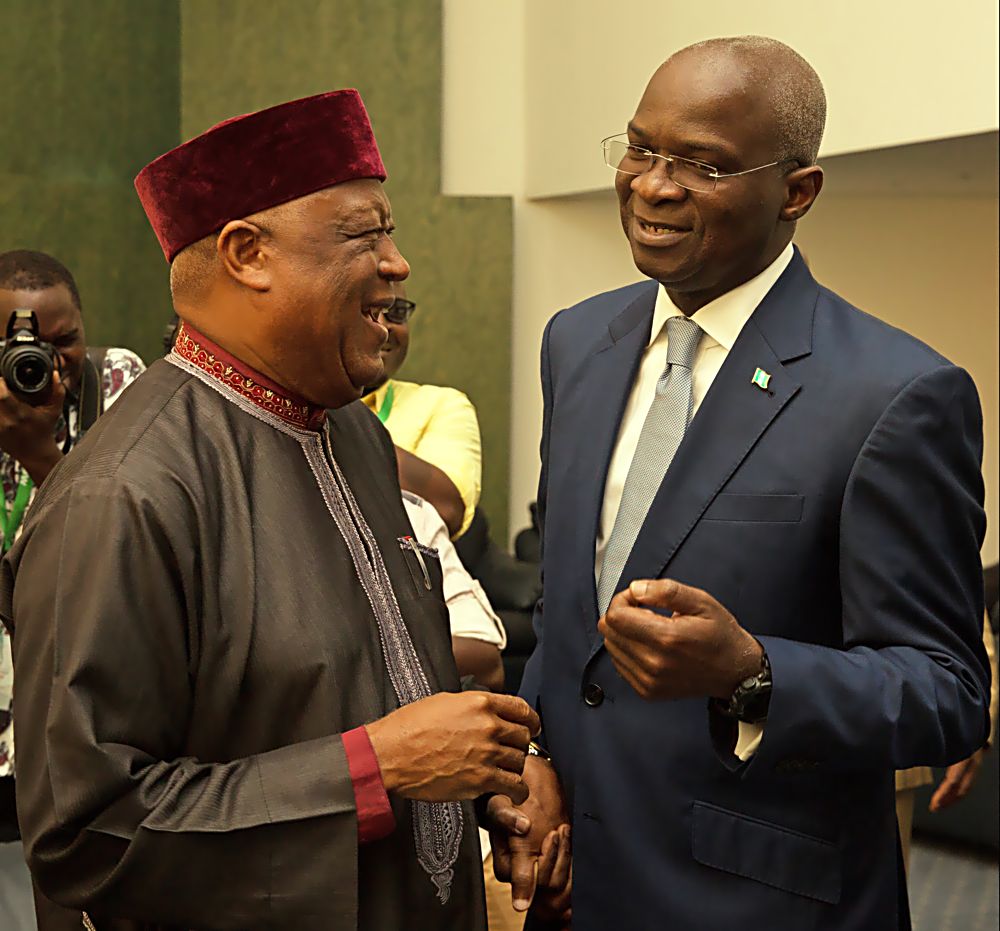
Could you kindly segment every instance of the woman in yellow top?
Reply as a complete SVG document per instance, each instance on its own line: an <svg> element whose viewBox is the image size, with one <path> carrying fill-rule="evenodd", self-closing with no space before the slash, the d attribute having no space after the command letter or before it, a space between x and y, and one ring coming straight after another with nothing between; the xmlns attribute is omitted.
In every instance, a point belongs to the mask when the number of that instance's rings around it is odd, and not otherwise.
<svg viewBox="0 0 1000 931"><path fill-rule="evenodd" d="M395 445L401 487L431 503L440 514L453 538L459 537L468 528L480 496L482 463L480 431L475 409L466 395L454 388L401 381L393 378L406 359L409 343L409 320L417 305L406 299L405 287L398 281L395 286L397 299L394 305L382 314L381 321L390 332L382 353L385 369L384 379L369 388L363 400L385 425Z"/></svg>

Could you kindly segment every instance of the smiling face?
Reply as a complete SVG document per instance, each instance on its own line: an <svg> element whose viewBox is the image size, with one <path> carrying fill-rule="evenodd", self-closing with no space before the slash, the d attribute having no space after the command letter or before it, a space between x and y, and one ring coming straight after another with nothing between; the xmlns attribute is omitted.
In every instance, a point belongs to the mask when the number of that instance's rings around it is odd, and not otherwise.
<svg viewBox="0 0 1000 931"><path fill-rule="evenodd" d="M663 283L678 306L688 314L759 273L778 256L790 240L795 227L786 210L789 198L788 164L718 181L713 192L691 192L675 184L668 176L665 163L658 159L652 168L638 176L615 175L623 228L630 243L635 263L642 273ZM765 93L735 56L691 50L669 59L653 76L629 125L629 141L660 154L678 156L710 164L724 174L741 172L776 160L774 119Z"/></svg>
<svg viewBox="0 0 1000 931"><path fill-rule="evenodd" d="M11 314L15 309L29 309L35 312L38 322L40 339L51 344L57 352L62 381L73 394L78 391L81 379L86 351L85 338L81 312L65 284L31 290L23 289L12 290L0 288L0 328L4 333Z"/></svg>
<svg viewBox="0 0 1000 931"><path fill-rule="evenodd" d="M258 361L286 388L319 405L335 408L360 397L365 387L383 377L382 349L389 335L379 316L395 299L393 284L406 278L410 268L391 239L393 227L389 203L378 180L348 181L277 209L272 226L266 213L259 222L266 230L263 267L256 258L251 261L249 280L263 282L255 302L258 331L250 336Z"/></svg>
<svg viewBox="0 0 1000 931"><path fill-rule="evenodd" d="M403 323L394 323L383 316L380 322L388 329L388 337L381 350L381 354L384 367L383 375L364 390L366 394L379 388L396 375L406 358L408 351L410 333L408 320ZM407 295L404 282L400 281L395 283L394 292L397 298L407 299Z"/></svg>

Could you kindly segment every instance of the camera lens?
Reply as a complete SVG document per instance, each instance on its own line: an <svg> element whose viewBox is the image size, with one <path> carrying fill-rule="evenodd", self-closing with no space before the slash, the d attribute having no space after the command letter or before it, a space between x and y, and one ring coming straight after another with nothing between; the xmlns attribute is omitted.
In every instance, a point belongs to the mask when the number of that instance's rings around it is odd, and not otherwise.
<svg viewBox="0 0 1000 931"><path fill-rule="evenodd" d="M8 347L0 361L0 375L12 391L24 397L35 397L47 391L51 382L54 367L52 357L37 345L30 344L20 346Z"/></svg>
<svg viewBox="0 0 1000 931"><path fill-rule="evenodd" d="M43 386L49 374L43 360L36 358L28 358L21 361L15 366L14 377L19 386L28 391L37 390Z"/></svg>

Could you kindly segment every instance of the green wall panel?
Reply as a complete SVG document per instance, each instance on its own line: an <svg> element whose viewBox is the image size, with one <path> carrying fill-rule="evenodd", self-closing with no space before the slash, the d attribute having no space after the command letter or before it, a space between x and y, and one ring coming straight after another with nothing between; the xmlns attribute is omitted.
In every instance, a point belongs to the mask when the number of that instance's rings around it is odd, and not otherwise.
<svg viewBox="0 0 1000 931"><path fill-rule="evenodd" d="M81 291L89 343L126 345L148 358L159 351L158 339L170 310L165 263L132 188L132 177L148 161L179 140L179 0L1 0L0 11L6 37L0 62L0 251L27 247L55 254L74 273Z"/></svg>
<svg viewBox="0 0 1000 931"><path fill-rule="evenodd" d="M396 239L413 268L408 294L420 304L403 378L456 386L468 394L479 410L484 446L484 505L498 539L505 539L508 481L512 235L511 204L507 198L444 198L440 193L441 12L439 0L300 0L284 3L261 0L0 0L0 15L9 39L0 58L0 249L35 248L54 254L74 272L82 292L89 343L127 345L149 359L160 353L159 337L170 312L167 268L132 188L133 175L149 160L222 119L293 98L345 86L357 86L366 100L390 176L387 185L398 228Z"/></svg>
<svg viewBox="0 0 1000 931"><path fill-rule="evenodd" d="M512 234L511 204L507 198L444 198L440 193L441 10L439 0L299 0L283 4L267 0L181 0L181 136L187 139L222 119L294 98L347 86L357 87L365 99L389 174L387 188L398 229L396 240L413 269L407 293L421 307L414 319L411 354L400 376L408 379L456 386L468 394L479 410L484 446L484 507L499 540L506 539L510 405L510 357Z"/></svg>

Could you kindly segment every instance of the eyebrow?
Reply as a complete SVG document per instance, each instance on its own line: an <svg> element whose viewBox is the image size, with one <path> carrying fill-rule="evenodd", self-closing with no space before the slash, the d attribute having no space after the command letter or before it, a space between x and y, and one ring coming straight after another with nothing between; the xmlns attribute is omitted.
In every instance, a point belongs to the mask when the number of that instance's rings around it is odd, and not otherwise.
<svg viewBox="0 0 1000 931"><path fill-rule="evenodd" d="M724 159L735 159L736 155L727 148L715 143L695 139L684 143L683 148L690 152L703 152L708 154L712 157L718 156ZM637 125L633 120L627 124L627 131L647 142L650 138L649 133Z"/></svg>
<svg viewBox="0 0 1000 931"><path fill-rule="evenodd" d="M368 223L375 219L380 220L381 218L380 212L373 206L355 207L350 209L345 213L332 219L335 224Z"/></svg>
<svg viewBox="0 0 1000 931"><path fill-rule="evenodd" d="M628 132L641 138L648 139L648 134L640 127L636 125L634 121L630 121L627 125L627 130Z"/></svg>

